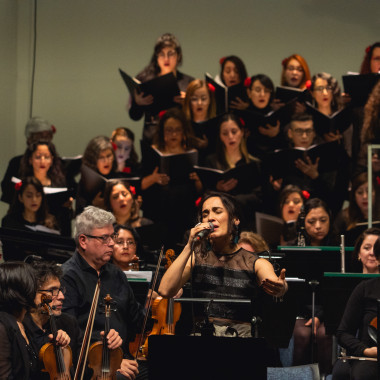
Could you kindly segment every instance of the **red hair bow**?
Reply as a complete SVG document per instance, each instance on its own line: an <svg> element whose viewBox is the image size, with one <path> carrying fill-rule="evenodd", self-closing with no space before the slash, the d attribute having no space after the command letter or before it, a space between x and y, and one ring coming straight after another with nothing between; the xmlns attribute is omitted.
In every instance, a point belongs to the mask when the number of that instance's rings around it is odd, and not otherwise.
<svg viewBox="0 0 380 380"><path fill-rule="evenodd" d="M131 193L134 195L136 195L136 188L134 186L130 186L129 188Z"/></svg>
<svg viewBox="0 0 380 380"><path fill-rule="evenodd" d="M111 140L112 147L115 152L117 149L117 145L113 142Z"/></svg>
<svg viewBox="0 0 380 380"><path fill-rule="evenodd" d="M305 199L308 200L310 197L310 193L308 191L304 190L302 190L302 194Z"/></svg>
<svg viewBox="0 0 380 380"><path fill-rule="evenodd" d="M252 81L251 77L246 77L248 78L245 78L244 82L244 86L247 88L250 88L251 86Z"/></svg>
<svg viewBox="0 0 380 380"><path fill-rule="evenodd" d="M195 206L198 208L200 204L202 198L200 196L195 202Z"/></svg>
<svg viewBox="0 0 380 380"><path fill-rule="evenodd" d="M163 111L160 111L158 115L160 120L161 120L167 111L165 110L161 110Z"/></svg>
<svg viewBox="0 0 380 380"><path fill-rule="evenodd" d="M18 191L19 191L22 185L22 181L21 181L15 184L15 190Z"/></svg>
<svg viewBox="0 0 380 380"><path fill-rule="evenodd" d="M288 62L289 58L286 58L282 60L282 66L285 67L286 67L286 66Z"/></svg>
<svg viewBox="0 0 380 380"><path fill-rule="evenodd" d="M210 92L215 93L215 88L211 83L207 83L207 84L209 91L212 91Z"/></svg>
<svg viewBox="0 0 380 380"><path fill-rule="evenodd" d="M51 130L54 135L56 132L56 127L53 125L51 125Z"/></svg>
<svg viewBox="0 0 380 380"><path fill-rule="evenodd" d="M244 128L246 124L244 120L245 119L239 118L240 122L241 123Z"/></svg>
<svg viewBox="0 0 380 380"><path fill-rule="evenodd" d="M365 50L366 53L368 54L370 51L372 47L372 45L369 45Z"/></svg>
<svg viewBox="0 0 380 380"><path fill-rule="evenodd" d="M309 91L310 89L312 85L312 84L311 80L307 80L305 84L306 87Z"/></svg>
<svg viewBox="0 0 380 380"><path fill-rule="evenodd" d="M222 59L221 57L219 61L220 65L223 65L224 61L225 61L226 57L222 57Z"/></svg>

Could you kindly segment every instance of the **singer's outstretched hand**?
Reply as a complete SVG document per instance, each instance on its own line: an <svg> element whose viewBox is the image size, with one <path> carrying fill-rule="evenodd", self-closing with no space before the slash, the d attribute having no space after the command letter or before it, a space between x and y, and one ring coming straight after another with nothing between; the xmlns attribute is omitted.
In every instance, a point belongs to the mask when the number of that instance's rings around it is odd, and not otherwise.
<svg viewBox="0 0 380 380"><path fill-rule="evenodd" d="M285 275L286 269L282 269L279 277L275 280L269 278L267 279L263 279L262 282L262 286L264 291L269 294L273 296L280 297L284 295L287 290L287 284L285 279Z"/></svg>

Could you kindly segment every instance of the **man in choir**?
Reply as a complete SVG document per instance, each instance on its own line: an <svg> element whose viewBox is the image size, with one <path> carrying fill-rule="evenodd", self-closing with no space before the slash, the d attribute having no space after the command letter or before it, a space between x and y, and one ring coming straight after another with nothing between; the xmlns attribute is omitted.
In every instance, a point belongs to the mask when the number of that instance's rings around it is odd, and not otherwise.
<svg viewBox="0 0 380 380"><path fill-rule="evenodd" d="M122 346L124 354L121 367L118 371L119 378L135 379L139 373L138 379L145 375L142 370L135 360L129 360L128 341L137 328L141 326L144 315L142 308L137 302L125 275L119 268L109 263L112 255L116 236L113 225L115 218L111 213L90 205L76 218L74 236L78 248L72 257L63 265L63 274L62 283L66 289L66 295L63 305L63 310L77 318L81 329L85 330L96 284L100 280L100 289L98 311L95 316L92 337L93 341L101 340L100 332L104 330L105 318L104 313L99 312L104 298L109 294L112 298L112 312L110 318L110 328L116 330L120 336L115 336L113 342L117 342L121 338L123 342ZM120 344L111 346L115 348Z"/></svg>

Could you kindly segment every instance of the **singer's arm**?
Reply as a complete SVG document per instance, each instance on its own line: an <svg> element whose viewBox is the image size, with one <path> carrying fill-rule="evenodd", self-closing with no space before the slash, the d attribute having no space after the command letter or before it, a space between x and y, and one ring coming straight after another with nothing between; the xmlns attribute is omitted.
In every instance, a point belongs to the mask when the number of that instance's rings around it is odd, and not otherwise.
<svg viewBox="0 0 380 380"><path fill-rule="evenodd" d="M255 270L257 278L258 283L262 286L264 291L269 294L276 297L281 297L285 294L288 289L287 283L285 279L285 269L282 269L280 274L278 277L275 273L272 264L265 259L261 258L255 261Z"/></svg>

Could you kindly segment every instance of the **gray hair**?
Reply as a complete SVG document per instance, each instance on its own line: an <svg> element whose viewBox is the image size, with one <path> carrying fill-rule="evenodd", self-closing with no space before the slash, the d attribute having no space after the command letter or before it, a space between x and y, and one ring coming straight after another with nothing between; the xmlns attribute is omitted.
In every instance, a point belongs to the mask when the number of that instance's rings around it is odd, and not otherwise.
<svg viewBox="0 0 380 380"><path fill-rule="evenodd" d="M81 214L76 217L74 229L74 238L78 247L79 241L79 235L83 234L87 235L91 234L93 229L98 228L103 228L107 226L112 225L116 222L114 215L110 212L104 210L93 206L87 206Z"/></svg>
<svg viewBox="0 0 380 380"><path fill-rule="evenodd" d="M52 124L48 121L47 120L40 117L32 117L27 123L25 127L25 135L27 139L31 136L32 133L47 131L52 131Z"/></svg>

